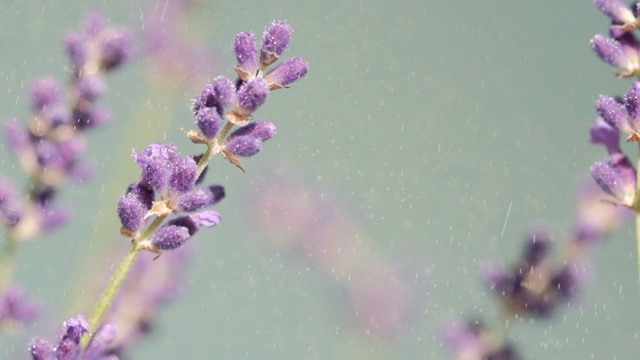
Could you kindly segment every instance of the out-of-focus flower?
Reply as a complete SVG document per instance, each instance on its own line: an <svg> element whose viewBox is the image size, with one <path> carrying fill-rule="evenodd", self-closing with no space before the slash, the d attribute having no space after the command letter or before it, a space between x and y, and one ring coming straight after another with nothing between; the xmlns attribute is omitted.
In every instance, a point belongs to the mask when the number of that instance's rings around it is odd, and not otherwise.
<svg viewBox="0 0 640 360"><path fill-rule="evenodd" d="M513 344L506 342L496 334L479 322L475 321L461 323L455 322L450 324L445 330L444 337L448 347L455 359L462 360L518 360L522 358Z"/></svg>

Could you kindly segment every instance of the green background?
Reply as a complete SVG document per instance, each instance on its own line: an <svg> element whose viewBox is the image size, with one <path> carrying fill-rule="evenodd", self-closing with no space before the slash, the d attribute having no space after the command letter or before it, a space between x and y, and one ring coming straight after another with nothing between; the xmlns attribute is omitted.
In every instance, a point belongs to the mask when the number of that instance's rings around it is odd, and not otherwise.
<svg viewBox="0 0 640 360"><path fill-rule="evenodd" d="M288 1L261 2L223 1L198 5L183 29L192 41L214 53L204 77L233 76L232 38L239 31L261 32L272 19L286 19L295 29L294 40L286 55L303 55L311 65L306 79L274 94L256 116L269 119L278 125L278 133L258 156L245 162L246 175L217 158L208 179L226 186L227 198L215 208L225 216L219 228L203 231L195 241L198 250L189 267L188 293L159 313L154 334L136 346L131 359L301 359L373 359L450 358L440 336L443 325L460 316L479 315L491 322L497 308L494 299L480 283L479 267L490 260L507 264L518 255L525 232L541 219L550 219L558 243L568 236L575 213L578 180L585 178L590 165L604 156L603 149L588 145L588 128L595 120L593 101L599 94L622 95L632 82L613 78L614 70L594 56L588 42L595 33L606 33L609 22L590 1L552 2L520 1ZM114 123L91 135L87 157L99 166L93 181L64 189L60 201L77 207L74 225L22 246L16 279L46 304L47 314L23 335L0 338L0 358L26 358L26 344L33 334L52 334L62 321L74 313L81 280L97 261L110 261L108 247L127 248L127 241L120 236L114 207L124 188L138 177L138 170L129 155L132 148L140 151L151 141L179 143L185 154L198 151L178 129L193 126L189 102L204 84L182 82L142 59L109 78L110 91L102 101L114 111ZM392 336L381 336L357 326L341 282L307 256L275 243L260 225L254 199L283 178L303 185L311 198L328 197L327 210L359 231L363 248L377 261L397 270L415 298L409 318ZM640 293L633 227L627 223L592 255L592 278L578 300L549 321L523 321L510 329L510 335L527 359L630 359L640 355ZM124 24L139 32L149 8L165 2L48 2L15 0L0 3L0 114L25 119L30 115L25 91L29 83L47 73L64 80L67 62L60 41L90 10L103 10L115 24ZM22 179L5 150L0 155L0 175ZM95 283L109 275L95 274ZM282 184L283 198L291 195Z"/></svg>

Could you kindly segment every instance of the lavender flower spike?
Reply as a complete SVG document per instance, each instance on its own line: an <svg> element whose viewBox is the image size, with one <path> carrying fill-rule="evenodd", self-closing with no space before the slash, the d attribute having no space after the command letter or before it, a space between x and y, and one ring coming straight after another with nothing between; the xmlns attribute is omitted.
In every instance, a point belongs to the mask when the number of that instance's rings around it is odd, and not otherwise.
<svg viewBox="0 0 640 360"><path fill-rule="evenodd" d="M261 65L263 69L269 66L278 60L281 55L289 46L293 29L286 21L279 21L275 20L266 28L263 37L263 44L262 44L260 60L261 60Z"/></svg>

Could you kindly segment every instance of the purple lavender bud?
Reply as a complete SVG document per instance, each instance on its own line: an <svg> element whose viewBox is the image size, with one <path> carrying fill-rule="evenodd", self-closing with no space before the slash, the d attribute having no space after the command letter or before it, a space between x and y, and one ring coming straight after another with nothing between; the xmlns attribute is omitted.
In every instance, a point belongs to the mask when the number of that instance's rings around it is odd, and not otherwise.
<svg viewBox="0 0 640 360"><path fill-rule="evenodd" d="M109 351L109 345L116 339L117 333L117 327L115 324L107 323L99 329L93 337L90 344L85 351L83 355L83 360L106 360L103 354Z"/></svg>
<svg viewBox="0 0 640 360"><path fill-rule="evenodd" d="M5 133L5 138L9 146L16 156L20 156L23 151L31 147L31 135L28 129L23 125L14 120L6 122L4 127Z"/></svg>
<svg viewBox="0 0 640 360"><path fill-rule="evenodd" d="M263 34L263 40L261 52L261 64L263 68L273 64L289 46L293 29L286 21L280 21L274 20L265 30Z"/></svg>
<svg viewBox="0 0 640 360"><path fill-rule="evenodd" d="M598 118L596 124L590 128L590 142L593 144L600 144L605 146L609 154L621 152L620 143L620 132L616 129L605 122L602 118Z"/></svg>
<svg viewBox="0 0 640 360"><path fill-rule="evenodd" d="M280 86L285 86L299 80L307 74L309 65L308 65L307 61L300 57L295 57L290 59L289 59L275 68L267 74L265 78L269 83L276 84Z"/></svg>
<svg viewBox="0 0 640 360"><path fill-rule="evenodd" d="M217 225L221 222L222 218L221 219L221 214L215 211L207 210L209 211L205 211L191 215L190 218L198 227L213 227Z"/></svg>
<svg viewBox="0 0 640 360"><path fill-rule="evenodd" d="M132 36L131 32L125 29L107 29L102 43L101 54L101 64L106 71L112 70L116 68L126 61L130 59L133 50L132 41Z"/></svg>
<svg viewBox="0 0 640 360"><path fill-rule="evenodd" d="M66 36L65 42L66 48L69 57L76 72L81 69L88 60L88 41L85 37L77 33L73 33Z"/></svg>
<svg viewBox="0 0 640 360"><path fill-rule="evenodd" d="M255 74L258 70L259 67L257 55L257 48L255 34L248 32L242 32L237 34L234 40L234 49L236 56L238 67L250 74Z"/></svg>
<svg viewBox="0 0 640 360"><path fill-rule="evenodd" d="M57 360L76 360L82 349L80 341L83 335L90 332L89 323L80 315L79 315L68 320L63 324L61 340L56 348L56 356Z"/></svg>
<svg viewBox="0 0 640 360"><path fill-rule="evenodd" d="M106 92L107 88L106 82L104 78L101 74L98 74L90 76L83 76L77 81L76 88L80 97L81 98L88 101L94 101L98 97L102 95Z"/></svg>
<svg viewBox="0 0 640 360"><path fill-rule="evenodd" d="M126 195L121 197L118 202L118 215L124 228L134 232L138 231L144 225L144 217L148 211L148 209L133 192Z"/></svg>
<svg viewBox="0 0 640 360"><path fill-rule="evenodd" d="M223 76L219 76L214 79L213 88L215 95L216 100L218 105L225 108L232 107L236 102L236 88L234 83L229 79Z"/></svg>
<svg viewBox="0 0 640 360"><path fill-rule="evenodd" d="M570 299L574 297L583 286L586 283L587 273L584 265L578 264L568 264L559 269L555 275L551 278L551 285L565 298Z"/></svg>
<svg viewBox="0 0 640 360"><path fill-rule="evenodd" d="M29 351L33 360L56 360L54 352L54 347L46 340L41 338L37 338L32 340L29 346Z"/></svg>
<svg viewBox="0 0 640 360"><path fill-rule="evenodd" d="M72 114L73 120L74 125L80 130L86 130L84 129L100 126L105 124L109 122L111 116L109 111L105 108L101 106L93 104L82 107L75 107Z"/></svg>
<svg viewBox="0 0 640 360"><path fill-rule="evenodd" d="M190 237L188 228L181 226L172 225L168 225L158 230L153 236L151 240L152 245L159 249L165 250L169 250L177 248L184 244Z"/></svg>
<svg viewBox="0 0 640 360"><path fill-rule="evenodd" d="M21 199L15 187L12 182L5 178L0 178L0 214L7 225L12 226L17 224L23 216L24 211Z"/></svg>
<svg viewBox="0 0 640 360"><path fill-rule="evenodd" d="M601 35L596 35L591 41L592 47L598 56L605 62L613 66L624 69L628 69L630 61L629 52L624 50L625 49L621 43L613 39L611 39Z"/></svg>
<svg viewBox="0 0 640 360"><path fill-rule="evenodd" d="M70 109L65 104L59 103L55 103L50 105L43 109L41 114L43 119L48 123L50 127L54 128L58 127L62 125L66 125L71 124L72 120Z"/></svg>
<svg viewBox="0 0 640 360"><path fill-rule="evenodd" d="M63 323L63 327L61 331L64 338L68 338L74 341L79 342L82 336L90 332L90 328L89 324L85 318L81 315L76 315Z"/></svg>
<svg viewBox="0 0 640 360"><path fill-rule="evenodd" d="M189 236L193 236L199 229L199 225L189 216L182 216L177 218L176 218L168 222L167 225L173 225L175 226L187 228L189 235Z"/></svg>
<svg viewBox="0 0 640 360"><path fill-rule="evenodd" d="M195 189L181 196L179 201L178 210L186 212L192 212L197 211L205 207L213 205L220 201L225 195L224 188L218 185L214 185L207 188L201 189Z"/></svg>
<svg viewBox="0 0 640 360"><path fill-rule="evenodd" d="M640 82L634 82L632 86L626 94L625 99L625 107L628 114L628 121L632 129L636 131L640 130Z"/></svg>
<svg viewBox="0 0 640 360"><path fill-rule="evenodd" d="M213 139L218 136L222 125L222 120L218 112L212 108L208 107L202 108L197 112L196 118L196 122L198 127L204 136L209 139Z"/></svg>
<svg viewBox="0 0 640 360"><path fill-rule="evenodd" d="M54 208L50 207L45 208L41 209L40 220L40 228L41 232L48 232L58 228L66 224L70 221L72 217L72 213L70 209L58 207Z"/></svg>
<svg viewBox="0 0 640 360"><path fill-rule="evenodd" d="M619 175L622 181L622 184L625 186L627 193L635 193L637 176L636 175L636 171L632 163L627 156L623 153L614 153L609 156L608 163L613 166L616 171Z"/></svg>
<svg viewBox="0 0 640 360"><path fill-rule="evenodd" d="M249 136L260 139L262 142L266 141L270 139L274 136L276 132L276 128L274 124L268 121L264 120L260 120L239 128L235 131L229 135L229 140L241 136Z"/></svg>
<svg viewBox="0 0 640 360"><path fill-rule="evenodd" d="M179 154L178 150L175 146L165 144L155 143L150 145L140 154L133 152L132 156L142 169L142 174L141 183L150 185L161 193L166 190L171 175L172 163L178 158Z"/></svg>
<svg viewBox="0 0 640 360"><path fill-rule="evenodd" d="M34 109L41 110L55 103L59 103L61 100L61 94L62 92L59 84L53 77L46 77L39 80L32 85L30 91L31 99Z"/></svg>
<svg viewBox="0 0 640 360"><path fill-rule="evenodd" d="M95 13L90 13L87 17L83 22L81 26L82 32L91 37L97 37L107 26L107 20L106 16L102 13L98 12L93 12Z"/></svg>
<svg viewBox="0 0 640 360"><path fill-rule="evenodd" d="M225 146L228 151L233 154L242 157L249 157L254 155L261 151L262 147L262 141L258 138L250 136L239 136L230 140Z"/></svg>
<svg viewBox="0 0 640 360"><path fill-rule="evenodd" d="M629 132L630 130L627 114L622 105L616 99L602 95L595 101L597 113L602 117L602 119L613 127L622 132Z"/></svg>
<svg viewBox="0 0 640 360"><path fill-rule="evenodd" d="M211 107L216 107L215 100L214 90L212 84L207 84L202 91L199 97L193 99L192 110L195 116L201 109Z"/></svg>
<svg viewBox="0 0 640 360"><path fill-rule="evenodd" d="M615 21L625 24L633 24L636 20L636 18L632 11L626 3L620 0L595 0L596 6L606 15L611 18Z"/></svg>
<svg viewBox="0 0 640 360"><path fill-rule="evenodd" d="M30 324L36 319L39 314L42 307L41 303L28 298L24 293L23 289L17 286L11 286L6 292L0 300L0 325L6 325L7 322L12 322L17 323L23 326Z"/></svg>
<svg viewBox="0 0 640 360"><path fill-rule="evenodd" d="M194 186L197 173L197 165L193 158L189 157L185 157L174 160L173 164L174 168L170 176L169 185L171 190L180 193L188 191Z"/></svg>
<svg viewBox="0 0 640 360"><path fill-rule="evenodd" d="M634 192L628 193L628 186L625 186L620 175L613 166L606 162L598 162L591 167L591 172L592 176L601 189L610 195L620 200L627 205L632 205L634 198Z"/></svg>
<svg viewBox="0 0 640 360"><path fill-rule="evenodd" d="M238 91L238 96L237 111L241 114L248 115L256 111L265 101L269 93L269 88L267 82L261 78L256 78L242 85Z"/></svg>
<svg viewBox="0 0 640 360"><path fill-rule="evenodd" d="M537 230L530 235L529 240L525 245L521 259L523 260L524 264L523 268L528 268L539 265L546 257L549 253L551 240L550 235L546 230Z"/></svg>

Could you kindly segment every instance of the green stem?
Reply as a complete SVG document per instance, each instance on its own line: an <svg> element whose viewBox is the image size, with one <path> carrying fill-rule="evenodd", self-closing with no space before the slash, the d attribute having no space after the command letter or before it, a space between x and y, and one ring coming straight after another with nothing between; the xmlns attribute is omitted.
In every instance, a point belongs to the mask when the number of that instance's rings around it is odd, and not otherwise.
<svg viewBox="0 0 640 360"><path fill-rule="evenodd" d="M139 245L149 239L167 217L167 215L156 217L139 239L136 239L130 251L122 261L114 274L111 281L103 293L90 318L89 322L92 333L90 336L85 336L82 341L83 349L87 347L101 325L107 312L113 303L118 293L144 247Z"/></svg>
<svg viewBox="0 0 640 360"><path fill-rule="evenodd" d="M17 238L14 236L12 231L8 231L6 240L7 242L4 248L4 251L0 260L0 297L5 293L8 288L14 273L18 250L19 247Z"/></svg>
<svg viewBox="0 0 640 360"><path fill-rule="evenodd" d="M197 164L197 174L196 178L199 178L206 167L213 157L219 152L219 147L215 145L217 144L225 139L235 124L227 122L220 135L215 139L213 143L208 146L206 151L201 158Z"/></svg>

